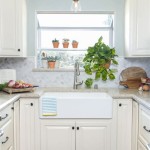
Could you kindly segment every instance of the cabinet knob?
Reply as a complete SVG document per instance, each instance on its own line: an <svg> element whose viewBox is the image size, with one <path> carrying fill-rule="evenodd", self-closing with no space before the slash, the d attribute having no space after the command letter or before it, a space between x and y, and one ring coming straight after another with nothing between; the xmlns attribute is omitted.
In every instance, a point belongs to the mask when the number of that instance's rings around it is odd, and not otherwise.
<svg viewBox="0 0 150 150"><path fill-rule="evenodd" d="M73 126L72 129L73 130L76 128Z"/></svg>
<svg viewBox="0 0 150 150"><path fill-rule="evenodd" d="M33 103L30 103L31 106L33 106Z"/></svg>
<svg viewBox="0 0 150 150"><path fill-rule="evenodd" d="M22 50L18 49L18 53L19 52Z"/></svg>
<svg viewBox="0 0 150 150"><path fill-rule="evenodd" d="M77 130L79 130L79 127L77 127Z"/></svg>
<svg viewBox="0 0 150 150"><path fill-rule="evenodd" d="M121 107L122 105L120 102L119 106Z"/></svg>

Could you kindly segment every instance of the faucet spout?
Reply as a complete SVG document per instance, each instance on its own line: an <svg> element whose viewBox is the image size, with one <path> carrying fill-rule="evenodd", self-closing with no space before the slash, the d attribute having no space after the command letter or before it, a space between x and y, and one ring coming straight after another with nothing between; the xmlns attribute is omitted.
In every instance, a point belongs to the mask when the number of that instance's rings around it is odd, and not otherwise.
<svg viewBox="0 0 150 150"><path fill-rule="evenodd" d="M80 75L79 64L80 63L76 62L74 68L74 83L73 88L76 89L78 88L78 85L82 85L83 83L83 81L79 82L78 81L78 76Z"/></svg>

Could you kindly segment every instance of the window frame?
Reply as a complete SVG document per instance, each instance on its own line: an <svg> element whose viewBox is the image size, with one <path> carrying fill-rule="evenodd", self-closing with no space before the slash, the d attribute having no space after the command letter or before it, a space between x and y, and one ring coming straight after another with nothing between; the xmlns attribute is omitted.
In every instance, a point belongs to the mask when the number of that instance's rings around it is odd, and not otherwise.
<svg viewBox="0 0 150 150"><path fill-rule="evenodd" d="M77 31L82 30L82 31L85 30L98 30L98 29L102 31L107 30L107 32L109 28L109 46L114 47L114 43L115 39L114 40L115 35L114 37L115 32L114 29L115 15L114 11L81 11L77 12L65 11L36 11L35 14L35 27L36 25L35 32L35 40L36 38L35 45L36 62L36 68L41 68L38 65L37 60L38 62L38 55L39 55L38 53L39 49L41 54L42 50L49 50L53 51L54 50L53 48L43 49L41 47L41 38L40 40L41 34L41 30L40 32L41 28L43 30L63 30L61 29L66 30L79 30ZM43 27L39 28L37 16L39 14L108 14L113 15L113 21L111 25L111 27ZM76 51L86 51L86 49L76 49ZM72 49L68 49L68 51L75 51ZM61 49L61 48L57 51L64 51L62 50ZM65 50L67 51L66 48Z"/></svg>

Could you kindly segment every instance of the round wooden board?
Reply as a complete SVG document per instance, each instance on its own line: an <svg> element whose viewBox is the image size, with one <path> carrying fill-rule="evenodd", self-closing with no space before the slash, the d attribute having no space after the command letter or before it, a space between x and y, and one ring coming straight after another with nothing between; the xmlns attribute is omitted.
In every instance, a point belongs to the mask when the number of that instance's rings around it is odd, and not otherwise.
<svg viewBox="0 0 150 150"><path fill-rule="evenodd" d="M122 81L126 81L132 79L141 79L141 77L146 78L147 78L147 74L144 69L143 69L139 67L131 67L124 69L120 74L120 75L122 79Z"/></svg>

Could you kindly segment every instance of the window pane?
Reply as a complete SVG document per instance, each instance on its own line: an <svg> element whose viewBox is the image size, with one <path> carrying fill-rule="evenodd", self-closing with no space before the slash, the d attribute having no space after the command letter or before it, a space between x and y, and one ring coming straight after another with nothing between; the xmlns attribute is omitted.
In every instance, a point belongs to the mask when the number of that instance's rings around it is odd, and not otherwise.
<svg viewBox="0 0 150 150"><path fill-rule="evenodd" d="M40 27L110 27L112 23L113 17L113 15L111 14L38 14L37 16L39 23Z"/></svg>
<svg viewBox="0 0 150 150"><path fill-rule="evenodd" d="M90 46L92 46L97 42L101 35L103 37L103 41L108 45L110 45L109 36L110 33L109 30L84 30L76 31L68 30L70 31L63 30L59 31L53 30L41 30L41 48L53 48L52 41L55 38L59 40L60 44L59 48L63 48L62 44L62 40L63 38L67 38L70 39L70 43L69 48L72 48L72 46L71 44L72 40L77 40L79 43L79 49L86 49Z"/></svg>

